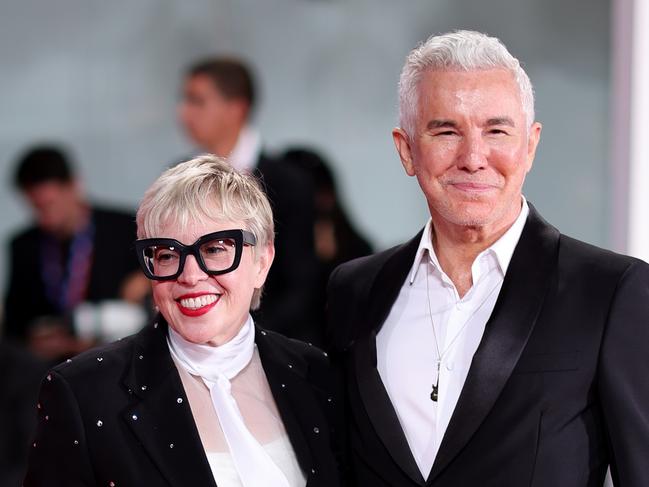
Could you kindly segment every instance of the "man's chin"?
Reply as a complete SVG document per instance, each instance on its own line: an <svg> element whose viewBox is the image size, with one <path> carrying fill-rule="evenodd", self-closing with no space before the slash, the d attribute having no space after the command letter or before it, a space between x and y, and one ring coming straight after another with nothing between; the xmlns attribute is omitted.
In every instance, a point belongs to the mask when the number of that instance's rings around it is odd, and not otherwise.
<svg viewBox="0 0 649 487"><path fill-rule="evenodd" d="M437 212L445 221L454 225L471 227L476 226L482 226L487 225L497 219L497 212L492 204L479 201L464 201L448 205L444 205L439 208Z"/></svg>

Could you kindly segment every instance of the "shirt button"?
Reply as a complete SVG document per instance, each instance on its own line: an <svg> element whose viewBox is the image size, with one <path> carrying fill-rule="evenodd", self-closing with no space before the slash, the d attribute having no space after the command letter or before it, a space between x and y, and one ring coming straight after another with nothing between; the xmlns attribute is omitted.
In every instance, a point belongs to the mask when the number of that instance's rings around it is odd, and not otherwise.
<svg viewBox="0 0 649 487"><path fill-rule="evenodd" d="M448 371L452 371L454 368L454 363L452 362L447 362L446 365L446 367Z"/></svg>

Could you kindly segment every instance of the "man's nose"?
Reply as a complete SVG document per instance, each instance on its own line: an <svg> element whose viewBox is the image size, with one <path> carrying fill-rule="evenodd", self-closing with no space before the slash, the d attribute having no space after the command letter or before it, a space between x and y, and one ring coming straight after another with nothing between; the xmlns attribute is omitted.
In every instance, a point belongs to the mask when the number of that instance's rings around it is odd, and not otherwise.
<svg viewBox="0 0 649 487"><path fill-rule="evenodd" d="M209 276L200 268L196 259L193 255L187 255L185 261L183 270L177 279L178 282L189 286L192 286L205 279Z"/></svg>
<svg viewBox="0 0 649 487"><path fill-rule="evenodd" d="M480 134L469 133L463 137L461 148L457 160L457 164L458 168L473 172L483 169L487 164L487 159L488 149L487 145Z"/></svg>

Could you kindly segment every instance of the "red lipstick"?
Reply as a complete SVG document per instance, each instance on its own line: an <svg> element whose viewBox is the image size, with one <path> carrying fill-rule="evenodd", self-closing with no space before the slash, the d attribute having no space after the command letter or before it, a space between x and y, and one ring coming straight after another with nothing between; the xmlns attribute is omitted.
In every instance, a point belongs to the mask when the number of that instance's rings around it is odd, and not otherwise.
<svg viewBox="0 0 649 487"><path fill-rule="evenodd" d="M195 317L203 315L210 311L220 300L221 295L216 295L216 300L213 302L204 306L197 308L190 308L186 307L181 304L181 300L186 299L192 298L196 298L207 295L214 295L211 293L187 293L175 299L176 303L179 310L183 315L191 317Z"/></svg>

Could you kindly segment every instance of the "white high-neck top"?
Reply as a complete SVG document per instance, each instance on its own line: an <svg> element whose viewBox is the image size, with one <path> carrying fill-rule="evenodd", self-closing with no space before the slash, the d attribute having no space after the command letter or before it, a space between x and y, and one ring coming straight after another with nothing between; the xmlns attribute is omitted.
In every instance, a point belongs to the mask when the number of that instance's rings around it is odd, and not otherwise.
<svg viewBox="0 0 649 487"><path fill-rule="evenodd" d="M291 487L305 487L306 478L301 470L270 389L257 349L256 344L251 360L236 376L230 379L231 393L237 404L247 428L286 477ZM236 470L207 386L201 377L189 374L172 356L179 374L209 463L216 483L221 487L242 487L241 481ZM184 341L175 341L174 346L191 347L191 343Z"/></svg>
<svg viewBox="0 0 649 487"><path fill-rule="evenodd" d="M471 267L473 285L462 299L449 277L443 272L432 245L433 222L429 219L424 231L410 272L386 320L376 337L378 371L399 419L412 453L424 478L428 477L453 412L467 377L472 359L480 343L487 322L494 308L504 277L529 213L527 202L523 197L520 214L503 236L477 256ZM438 402L431 401L432 386L437 380L438 348L441 355ZM433 333L429 304L435 329ZM435 335L439 342L436 348ZM427 298L427 279L429 300Z"/></svg>

